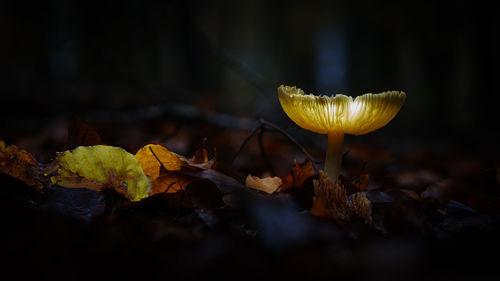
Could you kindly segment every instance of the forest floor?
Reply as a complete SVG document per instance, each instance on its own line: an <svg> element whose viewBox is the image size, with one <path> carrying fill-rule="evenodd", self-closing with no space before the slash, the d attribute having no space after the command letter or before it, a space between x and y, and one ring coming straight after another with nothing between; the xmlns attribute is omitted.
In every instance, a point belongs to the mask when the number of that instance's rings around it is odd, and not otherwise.
<svg viewBox="0 0 500 281"><path fill-rule="evenodd" d="M500 169L494 156L474 151L467 152L460 146L437 141L431 145L419 140L408 143L376 140L380 134L362 141L346 142L342 173L347 183L364 191L371 203L372 225L360 220L341 221L310 215L313 196L313 180L317 180L321 162L312 164L315 172L304 178L300 185L270 194L247 188L244 179L249 174L263 177L275 175L283 179L291 173L295 160L301 165L307 158L288 137L267 126L260 146L258 133L242 146L252 132L244 129L223 128L209 123L151 120L147 122L123 125L92 123L104 143L121 147L133 154L146 143L156 141L165 145L171 150L190 158L199 147L205 147L209 158L216 156L217 164L208 171L199 172L200 179L187 190L169 193L158 193L135 203L109 187L100 191L83 188L65 188L50 184L35 188L9 175L0 173L0 188L2 236L3 274L14 273L17 278L80 280L87 279L144 279L148 277L178 280L234 279L331 280L335 279L366 280L438 280L495 279L500 263ZM29 136L13 132L4 132L6 144L25 149L41 162L48 163L56 153L85 143L82 136L67 137L67 122L56 122ZM311 154L321 159L321 149L303 145Z"/></svg>

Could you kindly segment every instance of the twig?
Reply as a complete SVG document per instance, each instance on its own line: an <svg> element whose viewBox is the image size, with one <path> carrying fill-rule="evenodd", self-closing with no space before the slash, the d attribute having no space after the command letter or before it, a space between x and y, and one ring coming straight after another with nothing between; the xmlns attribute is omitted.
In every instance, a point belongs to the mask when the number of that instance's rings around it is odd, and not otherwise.
<svg viewBox="0 0 500 281"><path fill-rule="evenodd" d="M252 137L258 133L258 138L259 146L261 154L270 170L273 175L276 174L272 167L271 163L266 153L262 142L262 138L263 134L266 129L266 126L280 133L290 140L298 149L302 151L307 158L312 162L318 164L324 162L319 160L318 160L311 155L309 153L305 148L301 145L290 135L285 131L278 126L270 122L263 119L259 119L260 124L254 128L251 132L245 139L237 151L230 164L233 165L235 160Z"/></svg>
<svg viewBox="0 0 500 281"><path fill-rule="evenodd" d="M261 125L266 125L270 127L279 132L289 139L292 143L294 143L296 147L304 153L304 154L311 162L316 163L322 163L323 161L318 160L311 155L309 153L305 148L301 145L290 135L285 131L278 126L270 122L263 119L258 120L260 121Z"/></svg>
<svg viewBox="0 0 500 281"><path fill-rule="evenodd" d="M261 128L261 129L258 134L258 143L261 154L264 160L270 171L272 176L275 176L276 174L276 173L272 165L270 160L265 151L265 149L263 143L263 138L264 128Z"/></svg>
<svg viewBox="0 0 500 281"><path fill-rule="evenodd" d="M237 157L241 152L248 142L257 132L261 130L261 125L256 126L251 132L245 139L236 152L231 162L231 165L233 165Z"/></svg>

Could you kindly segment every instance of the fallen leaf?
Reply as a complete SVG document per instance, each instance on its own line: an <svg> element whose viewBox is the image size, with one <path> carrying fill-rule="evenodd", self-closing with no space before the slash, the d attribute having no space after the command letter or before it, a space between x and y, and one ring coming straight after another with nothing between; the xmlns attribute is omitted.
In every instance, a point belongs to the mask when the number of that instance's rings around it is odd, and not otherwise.
<svg viewBox="0 0 500 281"><path fill-rule="evenodd" d="M72 188L70 189L53 185L49 185L46 187L47 199L40 204L41 209L53 210L58 212L65 216L69 216L82 221L88 221L101 214L105 211L106 203L104 194L93 190L82 188Z"/></svg>
<svg viewBox="0 0 500 281"><path fill-rule="evenodd" d="M207 179L201 179L199 180L193 181L186 186L186 190L190 195L191 200L194 207L200 209L204 209L209 210L219 208L225 205L222 199L222 195L216 184L211 181Z"/></svg>
<svg viewBox="0 0 500 281"><path fill-rule="evenodd" d="M177 171L181 169L181 160L177 156L177 155L171 152L164 146L157 144L148 144L137 151L135 155L139 162L144 172L150 179L150 180L154 180L160 176L160 170L162 167L168 171Z"/></svg>
<svg viewBox="0 0 500 281"><path fill-rule="evenodd" d="M196 151L194 156L190 158L187 158L181 155L177 154L175 154L180 160L182 164L182 167L194 170L199 169L205 170L208 169L214 169L216 166L216 156L209 160L207 154L207 152L205 148L201 148Z"/></svg>
<svg viewBox="0 0 500 281"><path fill-rule="evenodd" d="M272 177L260 178L249 174L246 179L245 181L245 185L250 188L268 193L268 194L272 194L273 193L281 186L282 182L281 178L277 177Z"/></svg>
<svg viewBox="0 0 500 281"><path fill-rule="evenodd" d="M364 191L368 190L369 176L368 174L361 174L359 180L358 184L357 185L359 190Z"/></svg>
<svg viewBox="0 0 500 281"><path fill-rule="evenodd" d="M290 198L299 209L303 210L309 210L312 208L314 197L314 188L313 181L318 177L310 177L301 187L291 187L282 192L290 196ZM281 186L279 190L281 193Z"/></svg>
<svg viewBox="0 0 500 281"><path fill-rule="evenodd" d="M36 178L35 174L33 173L34 169L38 168L40 165L30 153L23 149L19 149L18 147L14 145L6 146L5 141L0 141L0 172L7 174L13 177L23 181L31 186L39 186L40 182Z"/></svg>
<svg viewBox="0 0 500 281"><path fill-rule="evenodd" d="M347 196L349 196L353 194L361 191L359 187L359 185L355 184L343 175L339 175L338 181L339 180L341 186L345 189Z"/></svg>
<svg viewBox="0 0 500 281"><path fill-rule="evenodd" d="M281 187L280 186L280 191L283 191L291 187L298 187L302 186L307 179L314 176L318 174L309 160L306 160L305 162L299 165L295 160L295 165L289 174L282 178L283 183Z"/></svg>
<svg viewBox="0 0 500 281"><path fill-rule="evenodd" d="M194 156L191 159L192 162L197 164L206 163L208 162L208 158L207 151L205 148L201 148L196 151Z"/></svg>
<svg viewBox="0 0 500 281"><path fill-rule="evenodd" d="M52 183L66 187L84 187L99 190L108 185L114 188L118 191L128 196L133 200L139 200L146 197L149 193L150 185L149 181L142 169L139 162L135 156L118 147L99 145L87 147L78 147L74 150L61 152L56 155L56 160L59 167L55 176L51 177Z"/></svg>
<svg viewBox="0 0 500 281"><path fill-rule="evenodd" d="M162 175L161 175L152 181L150 195L154 195L154 194L166 192L167 193L173 193L184 190L186 186L195 180L199 179L199 177L192 176L181 172L174 172Z"/></svg>
<svg viewBox="0 0 500 281"><path fill-rule="evenodd" d="M210 169L198 171L184 171L184 173L197 177L210 180L215 183L221 192L225 193L229 193L234 192L240 190L246 190L245 186L238 180L228 175L216 170Z"/></svg>
<svg viewBox="0 0 500 281"><path fill-rule="evenodd" d="M157 216L157 215L166 216L180 216L180 215L192 212L191 194L183 191L179 191L175 193L160 193L149 196L138 202L127 202L118 208L118 212L122 214L127 213L133 213L135 214L140 213Z"/></svg>

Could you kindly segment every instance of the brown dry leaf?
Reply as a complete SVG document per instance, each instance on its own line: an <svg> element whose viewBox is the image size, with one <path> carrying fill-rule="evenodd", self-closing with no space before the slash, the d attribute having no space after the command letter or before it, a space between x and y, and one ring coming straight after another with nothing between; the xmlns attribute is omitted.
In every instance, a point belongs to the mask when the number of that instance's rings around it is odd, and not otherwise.
<svg viewBox="0 0 500 281"><path fill-rule="evenodd" d="M191 159L192 162L197 164L206 163L208 162L208 156L207 151L205 148L201 148L196 151L194 156Z"/></svg>
<svg viewBox="0 0 500 281"><path fill-rule="evenodd" d="M273 193L281 186L282 182L281 178L277 177L272 177L260 178L249 174L246 179L245 181L245 185L250 188L268 193L268 194L272 194Z"/></svg>
<svg viewBox="0 0 500 281"><path fill-rule="evenodd" d="M282 178L283 183L281 187L280 186L280 191L283 191L289 188L294 186L299 187L303 185L306 180L310 177L318 175L310 161L306 159L302 164L298 164L295 160L295 167L293 167L291 172Z"/></svg>
<svg viewBox="0 0 500 281"><path fill-rule="evenodd" d="M192 182L200 178L178 172L173 172L163 175L161 175L152 181L150 195L152 195L165 192L170 193L175 193L178 191L184 190L187 185Z"/></svg>
<svg viewBox="0 0 500 281"><path fill-rule="evenodd" d="M362 191L366 191L368 188L369 179L369 175L367 174L361 174L359 179L358 186L357 184L358 189Z"/></svg>
<svg viewBox="0 0 500 281"><path fill-rule="evenodd" d="M205 148L202 148L197 150L194 156L190 158L187 158L181 155L177 154L175 154L180 160L182 164L182 167L187 168L193 170L200 169L204 170L209 169L215 169L216 165L216 156L209 160L208 157L207 152Z"/></svg>
<svg viewBox="0 0 500 281"><path fill-rule="evenodd" d="M86 147L80 146L73 150L61 152L56 155L56 160L58 167L57 174L51 177L52 183L65 187L84 187L99 190L106 186L110 186L119 192L128 196L133 200L139 200L148 196L150 188L150 183L142 169L136 157L121 148L117 147L100 145Z"/></svg>
<svg viewBox="0 0 500 281"><path fill-rule="evenodd" d="M34 168L38 168L40 165L30 153L23 149L19 149L18 147L14 145L6 146L5 141L0 141L0 172L7 174L13 177L23 181L31 186L40 186L40 182L36 178L33 172Z"/></svg>
<svg viewBox="0 0 500 281"><path fill-rule="evenodd" d="M222 192L227 193L233 192L236 190L240 190L246 188L240 181L235 178L216 170L210 169L205 170L195 171L187 170L182 172L192 176L200 178L207 179L215 183Z"/></svg>
<svg viewBox="0 0 500 281"><path fill-rule="evenodd" d="M161 167L164 167L168 171L177 171L181 169L181 160L177 156L177 154L172 153L164 146L157 144L147 144L147 145L138 150L135 156L138 160L144 172L152 181L159 177Z"/></svg>

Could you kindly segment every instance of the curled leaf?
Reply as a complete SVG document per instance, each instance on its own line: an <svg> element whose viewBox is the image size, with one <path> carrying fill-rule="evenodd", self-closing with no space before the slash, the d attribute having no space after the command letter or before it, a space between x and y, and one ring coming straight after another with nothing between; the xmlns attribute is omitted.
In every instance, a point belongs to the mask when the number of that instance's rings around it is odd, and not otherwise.
<svg viewBox="0 0 500 281"><path fill-rule="evenodd" d="M207 150L205 148L201 148L196 151L194 156L191 159L192 162L197 164L206 163L209 161L208 156Z"/></svg>
<svg viewBox="0 0 500 281"><path fill-rule="evenodd" d="M260 178L249 174L246 179L245 181L245 185L250 188L262 191L271 194L273 193L281 186L282 182L281 178L277 177L272 177Z"/></svg>
<svg viewBox="0 0 500 281"><path fill-rule="evenodd" d="M362 191L364 191L368 190L369 179L369 175L364 173L360 175L359 181L357 185L358 189Z"/></svg>
<svg viewBox="0 0 500 281"><path fill-rule="evenodd" d="M216 157L215 155L212 159L208 159L208 155L206 150L205 148L201 148L196 151L194 156L190 158L187 158L181 155L177 154L175 154L180 160L182 164L182 167L187 168L193 170L201 169L203 170L210 169L214 169L216 166L217 160L216 162ZM214 152L215 154L215 149Z"/></svg>
<svg viewBox="0 0 500 281"><path fill-rule="evenodd" d="M67 187L85 187L99 190L106 185L113 187L118 191L127 195L133 200L139 200L146 197L149 193L150 185L149 181L142 169L139 162L136 157L121 148L117 147L101 145L87 147L81 146L73 150L61 152L56 155L56 160L59 167L55 176L51 177L52 183Z"/></svg>
<svg viewBox="0 0 500 281"><path fill-rule="evenodd" d="M303 185L306 180L310 177L318 175L310 161L306 160L303 164L298 164L295 160L295 165L292 169L290 173L283 177L283 183L279 191L283 191L289 188L294 186L299 187Z"/></svg>
<svg viewBox="0 0 500 281"><path fill-rule="evenodd" d="M40 185L33 173L33 168L38 167L40 165L30 153L23 149L19 149L18 147L14 145L6 146L5 141L0 141L0 172L7 174L13 177L23 181L31 186L35 186Z"/></svg>
<svg viewBox="0 0 500 281"><path fill-rule="evenodd" d="M152 181L150 195L154 195L154 194L166 192L167 193L175 193L184 190L187 185L193 181L200 178L193 176L189 175L179 172L175 172L161 175Z"/></svg>

